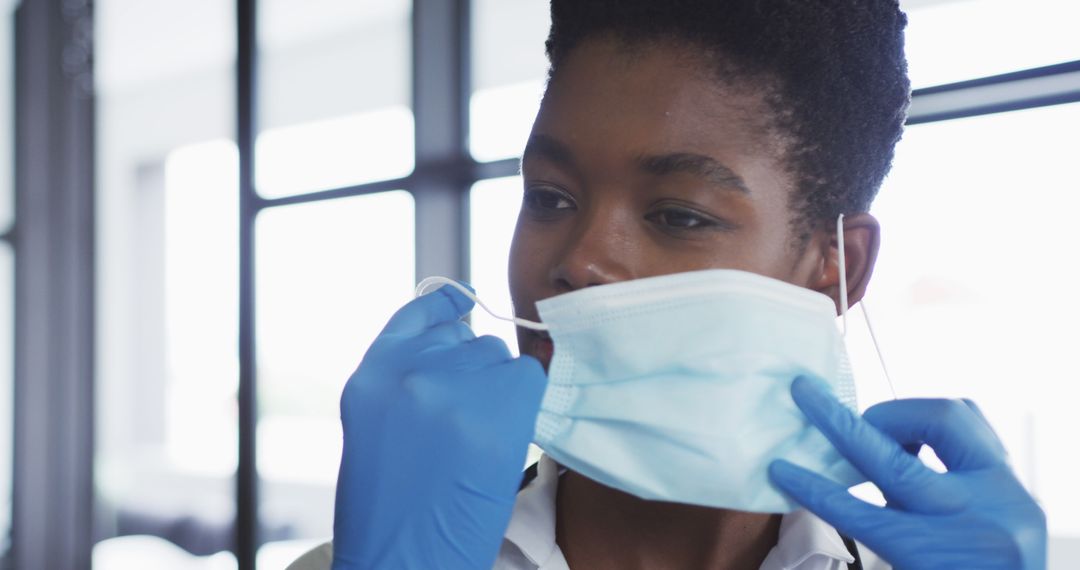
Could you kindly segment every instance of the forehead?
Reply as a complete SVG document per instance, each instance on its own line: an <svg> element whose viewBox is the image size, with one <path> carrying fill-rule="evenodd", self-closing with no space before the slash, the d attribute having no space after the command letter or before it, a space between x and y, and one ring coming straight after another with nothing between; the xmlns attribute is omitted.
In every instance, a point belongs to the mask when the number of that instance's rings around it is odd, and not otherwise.
<svg viewBox="0 0 1080 570"><path fill-rule="evenodd" d="M602 145L611 150L621 147L633 147L638 152L676 149L707 154L738 149L759 154L779 155L781 141L770 124L770 114L760 87L762 83L740 75L723 76L716 61L687 46L656 42L631 46L613 39L593 39L576 46L560 64L548 87L534 131L557 135L567 143L593 150L590 146Z"/></svg>

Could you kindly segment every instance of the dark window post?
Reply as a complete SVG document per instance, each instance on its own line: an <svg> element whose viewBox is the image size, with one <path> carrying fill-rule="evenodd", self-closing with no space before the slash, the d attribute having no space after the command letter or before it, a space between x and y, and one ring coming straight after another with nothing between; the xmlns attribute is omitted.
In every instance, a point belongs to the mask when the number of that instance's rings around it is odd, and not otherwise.
<svg viewBox="0 0 1080 570"><path fill-rule="evenodd" d="M461 279L468 276L468 191L471 184L471 161L468 150L468 108L471 85L469 39L469 0L414 0L412 40L413 52L413 108L415 120L416 171L411 189L416 201L416 267L418 279L435 274Z"/></svg>
<svg viewBox="0 0 1080 570"><path fill-rule="evenodd" d="M1054 105L1071 103L1080 101L1080 60L1053 65L913 90L907 125L921 124Z"/></svg>
<svg viewBox="0 0 1080 570"><path fill-rule="evenodd" d="M255 570L259 537L258 494L258 478L256 458L257 399L255 319L255 246L254 225L259 207L259 200L254 187L255 138L257 134L257 0L237 0L237 29L236 98L237 142L239 157L239 249L239 340L238 429L239 434L236 485L237 512L235 521L236 537L235 551L239 570Z"/></svg>
<svg viewBox="0 0 1080 570"><path fill-rule="evenodd" d="M15 342L13 551L11 561L12 568L89 568L91 563L93 427L94 317L94 113L92 67L92 7L89 0L24 0L15 15L15 205L17 225L15 233Z"/></svg>

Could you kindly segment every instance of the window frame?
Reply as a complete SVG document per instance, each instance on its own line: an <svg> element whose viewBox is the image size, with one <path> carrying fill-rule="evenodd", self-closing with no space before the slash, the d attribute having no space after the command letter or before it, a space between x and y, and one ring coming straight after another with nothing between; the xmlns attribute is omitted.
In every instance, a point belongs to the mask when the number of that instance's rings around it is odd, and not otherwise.
<svg viewBox="0 0 1080 570"><path fill-rule="evenodd" d="M0 564L12 568L62 568L89 567L91 557L93 508L95 273L94 119L92 9L91 0L77 0L62 3L26 0L15 9L14 76L14 226L3 237L14 249L14 372L12 541Z"/></svg>
<svg viewBox="0 0 1080 570"><path fill-rule="evenodd" d="M92 547L95 289L93 40L92 1L78 0L60 3L26 0L15 12L15 224L0 240L13 246L15 261L14 484L12 547L0 567L89 567ZM415 171L401 178L272 199L259 197L254 184L258 97L257 0L236 0L236 138L240 157L239 416L235 552L240 570L254 570L258 546L259 484L256 463L257 400L255 302L255 221L263 209L404 189L416 200L416 275L440 274L465 279L469 276L469 191L476 182L518 175L519 161L513 158L481 163L472 158L468 145L472 25L470 0L414 0L412 12L412 106L415 119ZM1061 64L915 90L908 125L1080 101L1080 60Z"/></svg>
<svg viewBox="0 0 1080 570"><path fill-rule="evenodd" d="M240 570L254 570L259 543L259 478L256 466L257 400L257 363L255 261L257 244L254 233L258 214L267 209L397 190L409 191L415 203L416 275L441 275L467 280L469 271L469 190L476 181L515 175L519 170L519 160L514 158L482 163L473 160L468 144L469 101L472 94L471 55L471 0L412 0L412 90L415 142L413 171L405 177L276 198L262 198L255 187L256 158L255 145L258 135L258 0L237 0L236 130L239 159L240 224L238 446L236 489L237 513L235 552Z"/></svg>

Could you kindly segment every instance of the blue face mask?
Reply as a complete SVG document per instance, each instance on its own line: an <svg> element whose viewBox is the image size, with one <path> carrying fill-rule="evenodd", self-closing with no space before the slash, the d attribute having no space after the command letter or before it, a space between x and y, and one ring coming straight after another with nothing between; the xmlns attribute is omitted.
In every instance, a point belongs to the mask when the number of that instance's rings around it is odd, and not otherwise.
<svg viewBox="0 0 1080 570"><path fill-rule="evenodd" d="M865 480L806 419L790 398L790 384L798 376L814 376L831 386L842 402L855 409L855 390L842 334L837 330L834 302L823 294L752 273L730 270L707 270L601 285L553 297L536 303L543 324L512 318L519 326L548 331L554 346L549 382L536 425L535 442L557 462L600 483L648 499L757 512L786 513L798 508L768 481L767 466L775 459L787 459L850 487ZM450 281L436 277L420 287Z"/></svg>
<svg viewBox="0 0 1080 570"><path fill-rule="evenodd" d="M860 476L803 416L790 397L790 384L797 376L813 376L831 385L843 402L855 408L854 386L842 338L836 328L834 303L822 294L754 274L728 270L711 270L636 280L580 290L539 302L537 306L554 344L548 386L537 423L535 441L552 459L600 483L649 499L758 512L788 512L797 507L770 484L766 467L775 459L787 459L850 486L862 481Z"/></svg>

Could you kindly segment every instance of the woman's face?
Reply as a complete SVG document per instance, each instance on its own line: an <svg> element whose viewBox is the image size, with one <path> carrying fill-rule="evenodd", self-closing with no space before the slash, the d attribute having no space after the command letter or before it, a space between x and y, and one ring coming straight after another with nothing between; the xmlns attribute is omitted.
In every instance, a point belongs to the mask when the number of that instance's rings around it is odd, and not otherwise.
<svg viewBox="0 0 1080 570"><path fill-rule="evenodd" d="M762 119L767 111L759 93L749 89L734 90L713 78L705 60L677 47L652 46L628 51L612 41L596 40L580 44L562 64L547 91L523 158L524 198L510 254L510 286L516 315L537 321L536 301L588 286L706 268L729 268L749 271L808 287L822 268L818 247L795 247L788 198L793 181L781 163L779 144ZM553 347L545 336L519 328L520 352L537 357L547 367Z"/></svg>

